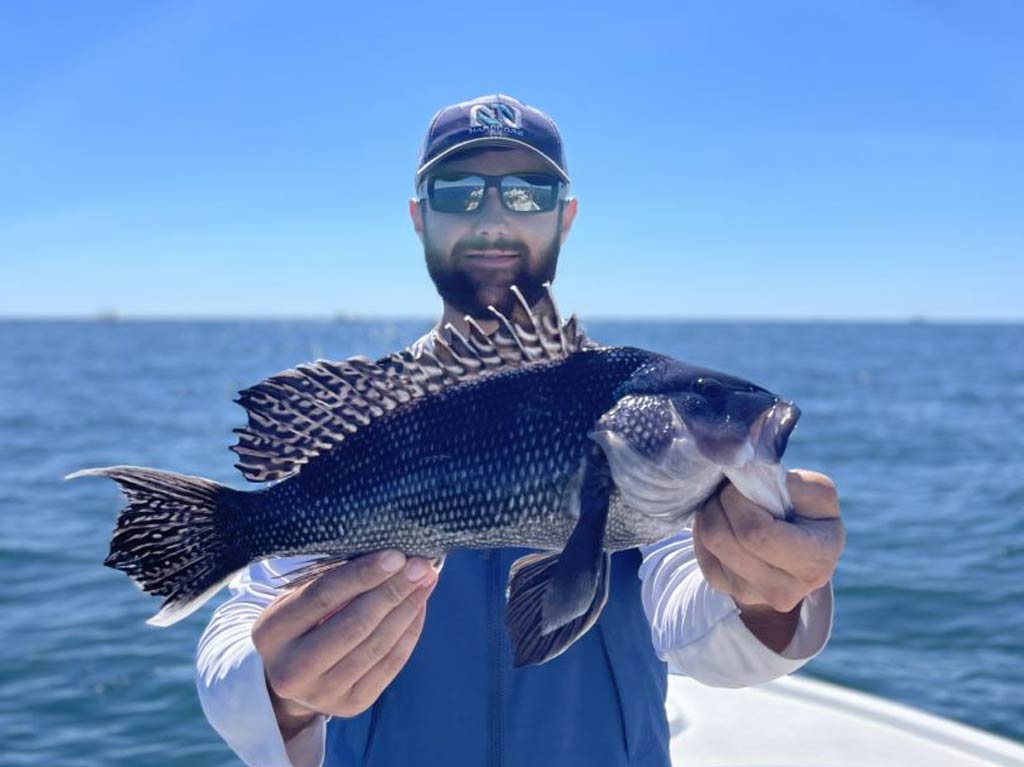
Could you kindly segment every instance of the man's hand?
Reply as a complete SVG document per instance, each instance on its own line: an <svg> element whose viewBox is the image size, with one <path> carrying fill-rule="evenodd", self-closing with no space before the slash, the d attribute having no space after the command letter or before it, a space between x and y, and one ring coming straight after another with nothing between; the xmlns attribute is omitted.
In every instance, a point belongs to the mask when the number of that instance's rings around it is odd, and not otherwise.
<svg viewBox="0 0 1024 767"><path fill-rule="evenodd" d="M301 587L279 597L266 608L254 624L251 638L264 663L267 684L282 735L286 743L312 721L317 714L352 717L369 708L404 666L420 636L425 617L426 601L439 577L425 558L408 558L398 551L386 551L364 556L330 571Z"/></svg>
<svg viewBox="0 0 1024 767"><path fill-rule="evenodd" d="M733 597L746 625L765 644L778 653L785 648L794 634L801 601L809 593L827 583L834 572L845 543L845 529L841 520L835 486L826 475L805 470L787 472L787 487L794 505L794 516L791 521L779 520L766 510L743 497L730 482L703 505L694 522L693 537L698 562L710 586Z"/></svg>

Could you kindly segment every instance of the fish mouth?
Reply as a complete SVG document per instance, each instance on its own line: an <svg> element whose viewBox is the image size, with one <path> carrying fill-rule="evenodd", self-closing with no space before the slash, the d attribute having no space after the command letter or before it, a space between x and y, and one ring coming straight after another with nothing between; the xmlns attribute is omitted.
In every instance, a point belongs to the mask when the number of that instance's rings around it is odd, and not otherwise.
<svg viewBox="0 0 1024 767"><path fill-rule="evenodd" d="M760 415L751 427L750 441L758 458L774 463L779 462L784 454L789 438L801 414L800 409L792 402L778 400Z"/></svg>

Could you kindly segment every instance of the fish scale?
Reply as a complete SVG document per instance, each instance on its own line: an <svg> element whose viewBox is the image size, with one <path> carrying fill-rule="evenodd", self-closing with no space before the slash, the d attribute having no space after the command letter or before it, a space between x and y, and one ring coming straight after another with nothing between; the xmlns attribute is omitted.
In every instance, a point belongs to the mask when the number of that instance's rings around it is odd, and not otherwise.
<svg viewBox="0 0 1024 767"><path fill-rule="evenodd" d="M434 335L434 349L414 355L409 349L374 362L364 357L306 363L278 373L238 394L250 420L238 433L236 466L249 481L273 484L248 493L208 480L145 467L117 466L84 470L70 474L106 476L119 483L129 503L118 516L106 564L125 572L146 591L166 598L149 623L169 626L198 608L242 568L259 559L312 553L316 561L286 578L292 588L358 555L390 547L437 559L458 548L526 547L542 550L517 560L510 573L506 621L518 665L542 663L561 653L593 625L607 598L610 552L664 539L687 526L697 510L727 479L749 498L782 517L790 507L780 460L800 410L744 379L686 364L644 349L599 346L585 339L574 316L562 323L548 287L547 300L531 307L516 288L509 317L491 308L497 327L489 333L467 315L465 333L448 324L450 340Z"/></svg>
<svg viewBox="0 0 1024 767"><path fill-rule="evenodd" d="M614 403L613 390L651 356L642 350L603 349L582 351L565 360L514 371L470 384L460 391L417 403L417 411L384 418L377 428L360 434L306 465L301 473L267 489L244 520L241 535L252 558L331 551L340 558L392 546L411 554L438 557L456 548L487 548L513 545L548 549L561 548L576 522L575 512L564 504L565 489L593 443L586 434ZM573 407L558 409L536 407L537 402L555 402L572 394ZM621 549L644 541L619 540Z"/></svg>

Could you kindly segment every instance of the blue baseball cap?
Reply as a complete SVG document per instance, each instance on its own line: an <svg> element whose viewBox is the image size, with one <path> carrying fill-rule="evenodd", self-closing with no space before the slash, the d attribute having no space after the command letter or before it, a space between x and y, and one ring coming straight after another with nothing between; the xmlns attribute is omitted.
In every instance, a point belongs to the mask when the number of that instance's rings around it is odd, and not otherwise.
<svg viewBox="0 0 1024 767"><path fill-rule="evenodd" d="M531 150L543 159L566 184L570 183L561 138L554 121L543 112L508 95L495 94L480 97L442 108L432 118L421 148L414 184L417 189L424 175L444 159L466 148L493 145L515 146Z"/></svg>

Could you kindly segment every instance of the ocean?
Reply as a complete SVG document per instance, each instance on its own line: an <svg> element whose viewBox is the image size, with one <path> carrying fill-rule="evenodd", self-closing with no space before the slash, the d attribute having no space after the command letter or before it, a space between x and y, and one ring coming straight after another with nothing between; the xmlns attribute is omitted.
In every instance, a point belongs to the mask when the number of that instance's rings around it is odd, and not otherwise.
<svg viewBox="0 0 1024 767"><path fill-rule="evenodd" d="M244 413L232 400L238 390L303 361L363 354L375 357L406 345L429 329L428 321L0 321L0 726L4 765L212 767L239 763L202 717L192 678L196 642L220 595L193 617L165 630L144 625L160 601L141 594L123 574L101 566L122 495L110 480L60 481L64 474L83 467L130 463L201 475L241 488L247 485L234 468L232 428L245 424ZM880 695L1020 740L1024 730L1024 326L1007 324L660 322L586 322L588 334L602 343L640 346L748 378L798 403L804 413L787 451L787 466L822 470L837 482L849 541L834 581L837 603L832 640L802 673Z"/></svg>

